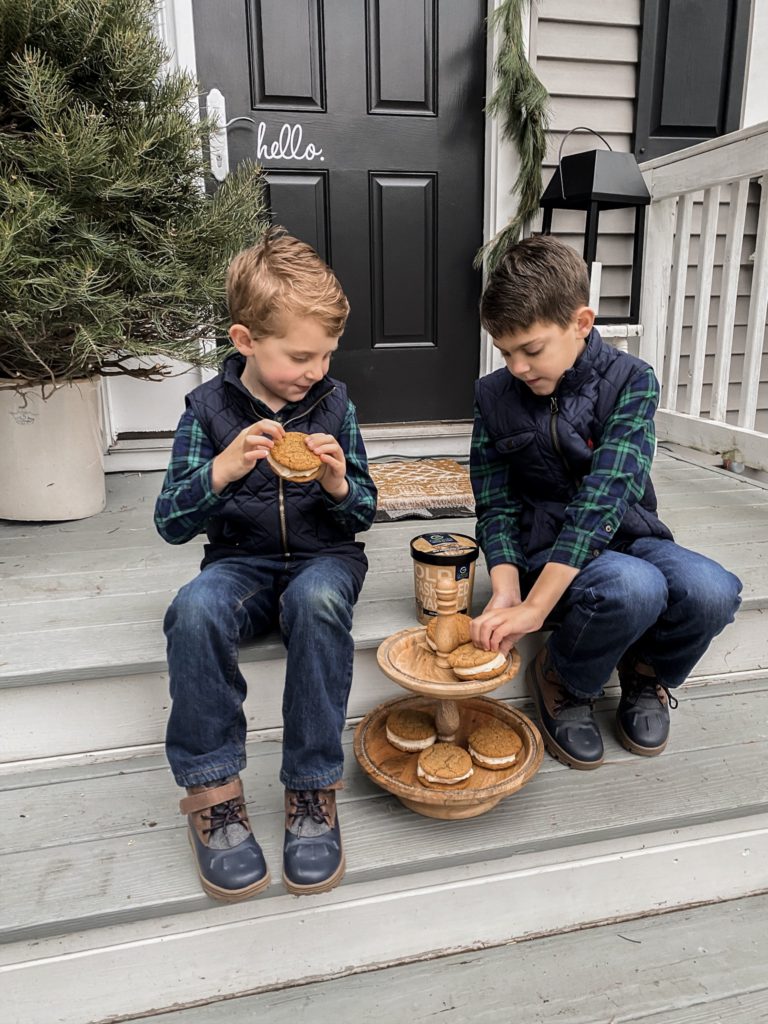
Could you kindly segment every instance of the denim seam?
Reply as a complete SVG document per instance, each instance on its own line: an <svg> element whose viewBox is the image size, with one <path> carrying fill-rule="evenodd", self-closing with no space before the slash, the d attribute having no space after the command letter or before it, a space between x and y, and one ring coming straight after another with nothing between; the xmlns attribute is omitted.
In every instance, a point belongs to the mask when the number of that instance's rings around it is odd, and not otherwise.
<svg viewBox="0 0 768 1024"><path fill-rule="evenodd" d="M590 699L600 695L603 689L602 684L598 694L593 691L587 692L573 686L565 677L559 667L555 666L558 673L567 691L581 699ZM586 630L588 628L595 613L594 610L590 610L589 614L572 646L572 650L576 649ZM590 598L594 601L595 597L593 588L589 587L581 588L584 594L589 594ZM552 657L552 650L550 646L550 657Z"/></svg>
<svg viewBox="0 0 768 1024"><path fill-rule="evenodd" d="M261 592L268 589L266 585L262 585L245 595L238 601L237 608L238 611L242 610L245 603Z"/></svg>

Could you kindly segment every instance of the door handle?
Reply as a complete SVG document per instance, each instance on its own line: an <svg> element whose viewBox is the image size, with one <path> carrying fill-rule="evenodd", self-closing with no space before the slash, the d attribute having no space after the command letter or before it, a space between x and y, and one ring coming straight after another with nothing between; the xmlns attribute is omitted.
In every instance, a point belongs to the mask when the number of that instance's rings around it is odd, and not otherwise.
<svg viewBox="0 0 768 1024"><path fill-rule="evenodd" d="M216 118L216 128L211 131L209 142L210 165L213 176L221 183L229 174L229 158L228 153L227 130L232 124L245 121L255 124L255 120L248 116L240 116L227 120L226 115L226 101L221 91L214 87L206 96L206 107L208 116Z"/></svg>

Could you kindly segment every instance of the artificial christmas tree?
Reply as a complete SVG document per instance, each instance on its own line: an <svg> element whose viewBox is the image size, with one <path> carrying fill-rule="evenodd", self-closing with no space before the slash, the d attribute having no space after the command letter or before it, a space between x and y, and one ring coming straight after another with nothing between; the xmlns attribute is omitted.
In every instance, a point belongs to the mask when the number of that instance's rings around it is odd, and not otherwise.
<svg viewBox="0 0 768 1024"><path fill-rule="evenodd" d="M257 241L267 224L262 174L256 166L244 163L212 194L206 194L204 151L210 126L196 117L195 83L186 74L166 72L167 55L152 31L155 0L0 0L0 391L45 398L65 384L115 373L160 380L174 359L207 366L219 359L215 347L201 345L221 328L224 314L223 289L225 268L234 252Z"/></svg>

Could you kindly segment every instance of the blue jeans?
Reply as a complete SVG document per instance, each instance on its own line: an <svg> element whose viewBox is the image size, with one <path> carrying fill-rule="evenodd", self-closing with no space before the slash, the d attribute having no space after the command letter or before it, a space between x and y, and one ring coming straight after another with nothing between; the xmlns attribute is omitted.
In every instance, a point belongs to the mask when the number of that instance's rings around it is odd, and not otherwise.
<svg viewBox="0 0 768 1024"><path fill-rule="evenodd" d="M577 696L590 698L599 695L618 661L632 647L632 655L652 667L661 683L670 688L681 686L714 637L733 620L740 603L741 580L711 559L664 539L642 538L633 542L624 554L607 549L579 572L550 617L561 623L548 642L551 661L569 691Z"/></svg>
<svg viewBox="0 0 768 1024"><path fill-rule="evenodd" d="M352 676L354 645L351 635L352 611L359 592L359 573L339 557L321 556L296 563L247 555L214 561L180 591L165 615L165 625L172 705L166 736L166 753L177 783L181 786L199 785L239 773L245 765L246 720L242 708L247 686L238 666L239 644L279 627L288 654L282 707L284 729L281 780L285 787L298 790L327 788L341 779L343 771L342 733Z"/></svg>

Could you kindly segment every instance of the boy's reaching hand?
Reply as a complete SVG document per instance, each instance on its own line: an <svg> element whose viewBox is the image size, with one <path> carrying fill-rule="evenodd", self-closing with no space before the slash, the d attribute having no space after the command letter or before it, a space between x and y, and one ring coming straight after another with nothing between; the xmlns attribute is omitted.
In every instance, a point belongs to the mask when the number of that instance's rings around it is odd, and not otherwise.
<svg viewBox="0 0 768 1024"><path fill-rule="evenodd" d="M312 434L306 439L307 447L318 456L325 465L326 469L318 481L331 498L340 503L349 494L349 484L346 477L347 467L344 452L336 438L329 434Z"/></svg>
<svg viewBox="0 0 768 1024"><path fill-rule="evenodd" d="M212 487L215 493L221 493L225 487L247 475L253 468L258 460L265 458L268 450L286 435L281 423L267 419L263 419L245 429L220 453L213 459L212 472Z"/></svg>
<svg viewBox="0 0 768 1024"><path fill-rule="evenodd" d="M500 651L505 654L526 634L540 630L544 620L541 612L523 602L514 607L501 608L484 612L471 622L471 636L475 645L487 650Z"/></svg>

